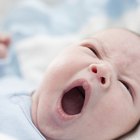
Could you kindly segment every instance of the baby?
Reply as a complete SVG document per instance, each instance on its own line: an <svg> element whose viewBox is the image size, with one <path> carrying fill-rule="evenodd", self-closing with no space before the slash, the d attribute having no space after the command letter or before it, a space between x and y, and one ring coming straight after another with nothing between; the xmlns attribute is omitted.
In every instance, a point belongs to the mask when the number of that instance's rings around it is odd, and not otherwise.
<svg viewBox="0 0 140 140"><path fill-rule="evenodd" d="M27 89L20 78L18 78L12 82L12 86L6 90L6 95L2 92L0 104L0 132L4 134L9 135L17 140L44 140L42 139L51 140L110 140L117 139L134 129L140 119L140 93L139 95L140 87L139 85L140 81L140 70L139 72L140 62L140 39L137 35L129 31L122 29L107 29L107 30L100 32L93 36L73 45L73 46L68 47L58 55L54 61L49 65L41 85L31 94L29 94ZM0 83L1 84L0 93L3 83L7 81L3 79Z"/></svg>

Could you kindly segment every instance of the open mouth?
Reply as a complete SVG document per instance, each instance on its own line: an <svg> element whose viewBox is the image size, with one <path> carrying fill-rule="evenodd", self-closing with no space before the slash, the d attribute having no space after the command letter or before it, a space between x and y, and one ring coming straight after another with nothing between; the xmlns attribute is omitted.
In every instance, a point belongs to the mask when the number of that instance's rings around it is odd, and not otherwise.
<svg viewBox="0 0 140 140"><path fill-rule="evenodd" d="M81 86L78 86L74 87L68 91L63 94L65 95L63 95L61 103L63 111L67 114L70 115L75 115L80 113L81 112L84 105L85 99L85 91L83 87Z"/></svg>

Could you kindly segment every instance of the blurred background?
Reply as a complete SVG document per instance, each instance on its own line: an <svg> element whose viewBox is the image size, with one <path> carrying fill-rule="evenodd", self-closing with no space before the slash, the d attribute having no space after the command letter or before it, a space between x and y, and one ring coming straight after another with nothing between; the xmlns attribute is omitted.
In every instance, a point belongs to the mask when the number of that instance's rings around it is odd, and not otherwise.
<svg viewBox="0 0 140 140"><path fill-rule="evenodd" d="M76 33L82 30L88 30L94 32L98 30L103 29L107 27L113 27L115 26L124 27L128 28L137 32L140 32L140 26L139 28L140 20L140 0L4 0L0 0L0 23L3 24L7 17L10 23L8 24L16 24L20 25L22 21L22 26L26 25L30 26L34 21L34 28L36 24L38 27L36 30L36 32L38 28L39 32L41 32L45 29L38 26L46 24L46 28L44 32L47 32L48 34L59 35L64 35L72 33Z"/></svg>
<svg viewBox="0 0 140 140"><path fill-rule="evenodd" d="M14 69L18 71L21 71L23 76L27 79L32 81L36 84L40 80L46 68L49 63L58 52L63 48L67 46L71 43L79 39L84 38L91 35L100 30L113 27L123 27L129 29L138 33L140 33L140 0L0 0L0 32L7 32L11 34L12 40L11 48L16 48L16 53L18 57L19 62L15 62L16 60L15 55L13 56L11 64L13 67L13 63L17 64ZM19 70L17 65L21 65Z"/></svg>

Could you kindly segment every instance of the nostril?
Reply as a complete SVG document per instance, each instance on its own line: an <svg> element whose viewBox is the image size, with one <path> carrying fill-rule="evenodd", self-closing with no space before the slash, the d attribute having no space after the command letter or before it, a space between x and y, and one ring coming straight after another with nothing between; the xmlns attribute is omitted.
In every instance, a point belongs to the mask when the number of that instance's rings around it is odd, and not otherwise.
<svg viewBox="0 0 140 140"><path fill-rule="evenodd" d="M92 68L92 72L97 73L97 69L98 68L94 67Z"/></svg>
<svg viewBox="0 0 140 140"><path fill-rule="evenodd" d="M105 77L101 77L100 79L102 84L105 84L106 82L106 81Z"/></svg>

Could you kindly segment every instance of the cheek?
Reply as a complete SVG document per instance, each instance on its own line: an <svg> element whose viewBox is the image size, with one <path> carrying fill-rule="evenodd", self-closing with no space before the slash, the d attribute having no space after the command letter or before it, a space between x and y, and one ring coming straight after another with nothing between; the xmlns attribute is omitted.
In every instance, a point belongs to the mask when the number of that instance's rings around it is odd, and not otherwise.
<svg viewBox="0 0 140 140"><path fill-rule="evenodd" d="M76 74L76 73L90 65L91 60L89 61L90 60L86 57L88 56L82 55L82 53L77 53L77 55L75 51L72 55L72 52L70 53L63 54L63 53L56 58L54 60L49 66L47 71L48 75L52 75L56 79L57 76L57 79L62 79L62 75L65 80L70 79L72 75ZM82 61L81 59L82 57Z"/></svg>
<svg viewBox="0 0 140 140"><path fill-rule="evenodd" d="M53 121L49 121L51 120L50 117L52 114L52 106L54 103L52 98L49 98L49 96L44 96L44 95L40 97L37 110L37 121L39 129L43 132L47 132L46 131L47 126L50 126L52 122Z"/></svg>
<svg viewBox="0 0 140 140"><path fill-rule="evenodd" d="M96 105L94 109L93 107L92 114L90 111L90 118L87 118L91 121L93 125L92 127L97 129L102 133L107 134L111 134L115 136L121 135L126 132L133 128L137 121L136 114L133 105L126 99L127 97L122 94L115 92L113 93L112 91L112 95L107 95L102 98Z"/></svg>

